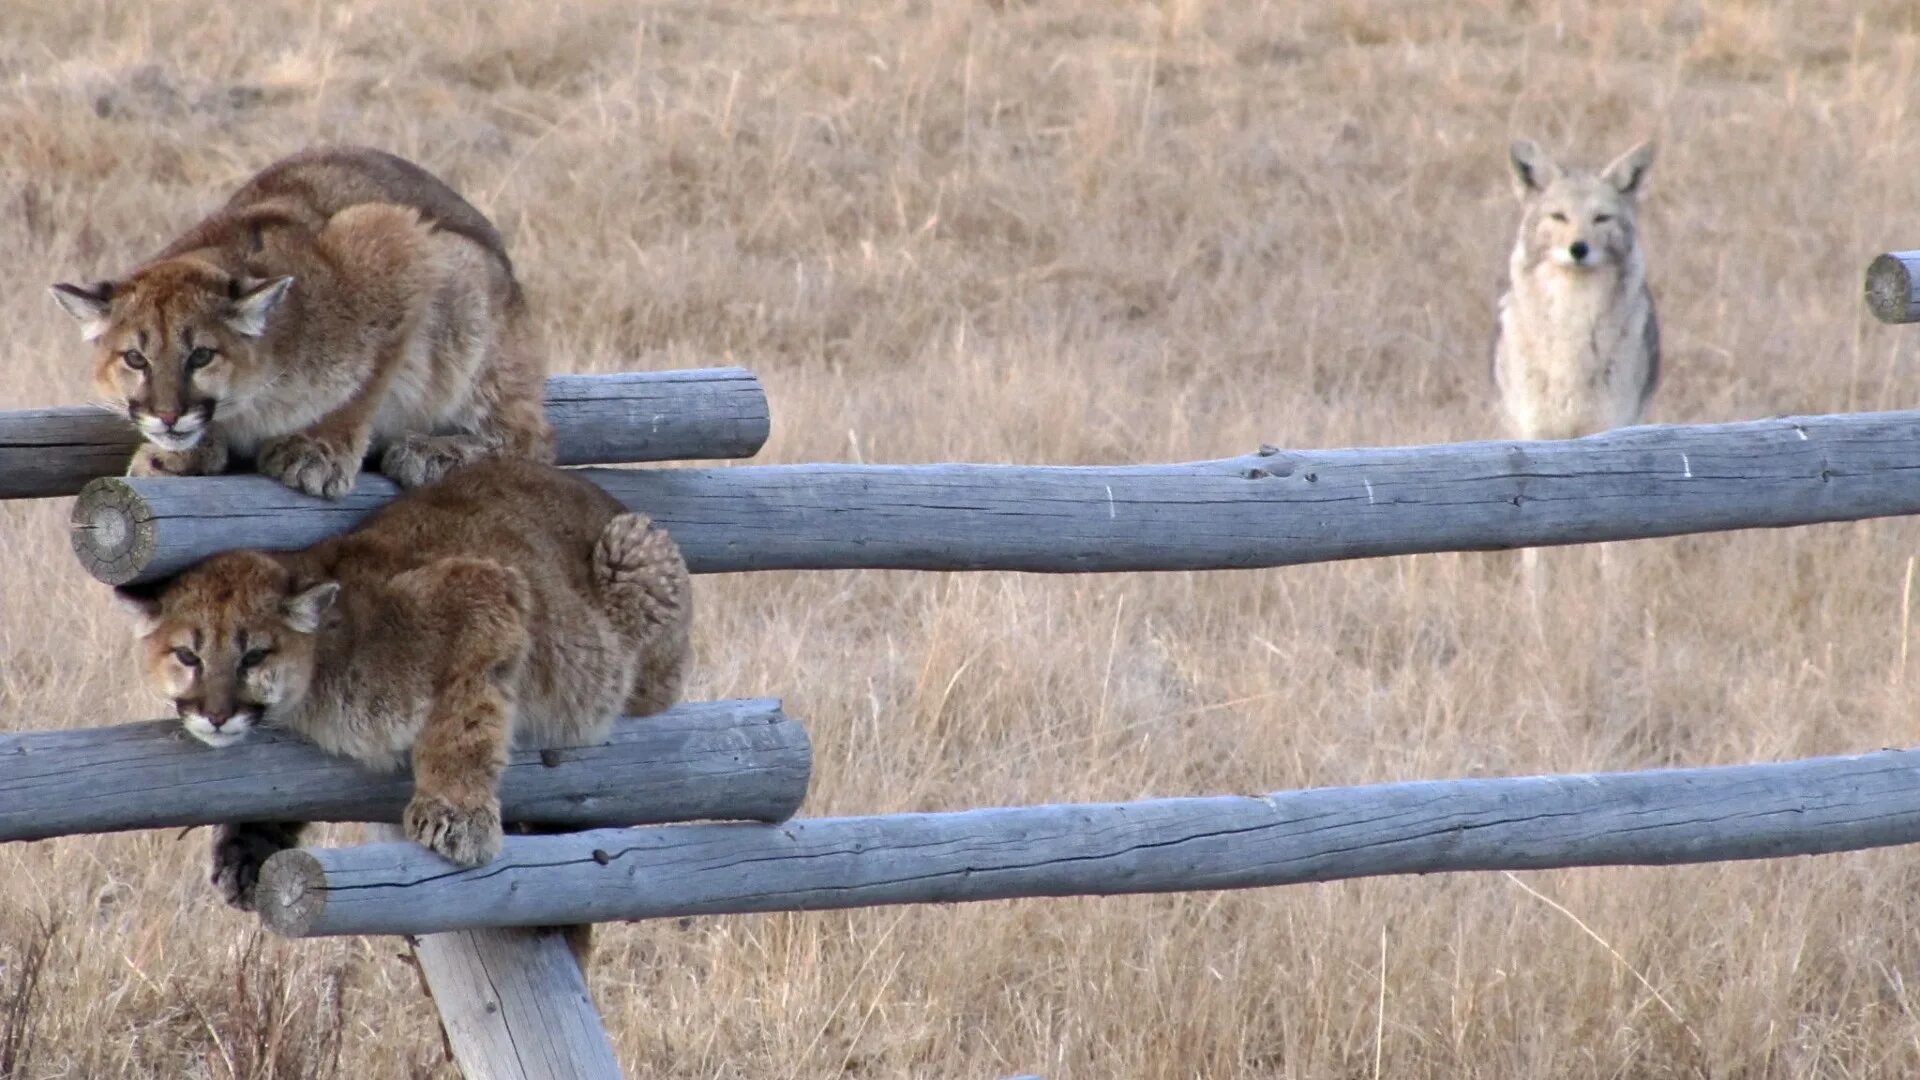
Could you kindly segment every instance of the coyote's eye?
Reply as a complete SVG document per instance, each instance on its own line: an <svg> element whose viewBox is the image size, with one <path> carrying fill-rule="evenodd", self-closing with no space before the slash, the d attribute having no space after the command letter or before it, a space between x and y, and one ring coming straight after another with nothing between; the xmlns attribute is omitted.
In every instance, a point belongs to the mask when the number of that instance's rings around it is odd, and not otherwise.
<svg viewBox="0 0 1920 1080"><path fill-rule="evenodd" d="M205 367L213 361L217 354L214 349L207 347L198 347L191 351L186 360L186 365L189 370L195 370Z"/></svg>
<svg viewBox="0 0 1920 1080"><path fill-rule="evenodd" d="M242 670L249 670L264 662L271 650L265 649L253 649L244 654L241 658L239 663Z"/></svg>
<svg viewBox="0 0 1920 1080"><path fill-rule="evenodd" d="M189 648L179 647L172 650L173 657L182 665L189 668L198 668L201 662L199 656Z"/></svg>
<svg viewBox="0 0 1920 1080"><path fill-rule="evenodd" d="M1566 215L1559 211L1553 211L1549 213L1550 220L1560 223L1567 223L1568 219Z"/></svg>
<svg viewBox="0 0 1920 1080"><path fill-rule="evenodd" d="M1614 215L1610 214L1597 214L1593 220L1596 225L1606 224L1614 219Z"/></svg>
<svg viewBox="0 0 1920 1080"><path fill-rule="evenodd" d="M125 366L134 371L144 371L148 369L148 361L138 350L126 350L121 355L121 359Z"/></svg>

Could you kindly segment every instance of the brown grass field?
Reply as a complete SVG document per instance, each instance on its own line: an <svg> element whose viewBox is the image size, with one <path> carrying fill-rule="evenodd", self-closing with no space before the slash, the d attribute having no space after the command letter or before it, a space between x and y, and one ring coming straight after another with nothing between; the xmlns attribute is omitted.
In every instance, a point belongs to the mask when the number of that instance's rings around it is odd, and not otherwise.
<svg viewBox="0 0 1920 1080"><path fill-rule="evenodd" d="M766 380L776 424L764 461L1144 462L1234 455L1261 442L1322 447L1494 436L1485 354L1515 217L1504 148L1519 133L1593 164L1657 135L1644 227L1668 348L1654 420L1688 422L1914 405L1920 332L1873 325L1859 297L1871 255L1920 242L1920 15L1906 0L1697 0L1259 3L961 2L214 3L3 0L0 19L0 408L86 400L86 351L44 289L54 279L122 272L279 155L322 140L371 142L428 164L498 218L516 254L556 371L745 364ZM1604 589L1587 552L1550 553L1555 588L1531 614L1511 555L1430 556L1264 572L1069 577L848 573L702 579L697 697L776 694L809 723L820 756L810 814L1250 791L1399 779L1774 760L1913 743L1920 658L1908 665L1915 525L1892 521L1630 544L1618 584ZM607 928L590 979L630 1075L709 1078L1688 1077L1901 1077L1920 1073L1920 866L1903 850L1765 863L1379 880L1265 891L708 919ZM0 1077L451 1077L433 1015L394 939L280 942L218 904L204 880L204 831L80 839L0 848ZM0 506L0 727L93 726L157 713L136 684L125 622L70 558L62 500Z"/></svg>

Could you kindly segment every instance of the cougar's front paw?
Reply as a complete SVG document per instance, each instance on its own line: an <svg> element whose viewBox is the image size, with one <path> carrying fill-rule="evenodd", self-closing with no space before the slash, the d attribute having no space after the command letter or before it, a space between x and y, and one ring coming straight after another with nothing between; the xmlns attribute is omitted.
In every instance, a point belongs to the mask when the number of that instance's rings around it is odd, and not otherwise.
<svg viewBox="0 0 1920 1080"><path fill-rule="evenodd" d="M198 473L196 457L192 451L171 451L149 444L144 444L136 450L129 463L126 475L134 477L172 476L193 475Z"/></svg>
<svg viewBox="0 0 1920 1080"><path fill-rule="evenodd" d="M298 826L273 823L247 823L216 826L211 849L211 882L229 905L244 911L256 911L256 889L261 868L266 860L277 852L298 846Z"/></svg>
<svg viewBox="0 0 1920 1080"><path fill-rule="evenodd" d="M501 850L503 833L497 800L477 808L463 809L437 797L416 795L406 809L403 821L404 830L410 838L456 864L468 867L483 865L496 857Z"/></svg>
<svg viewBox="0 0 1920 1080"><path fill-rule="evenodd" d="M435 483L452 470L480 459L490 452L490 445L480 437L455 435L447 436L412 435L395 442L380 457L380 472L400 486L410 488Z"/></svg>
<svg viewBox="0 0 1920 1080"><path fill-rule="evenodd" d="M350 491L360 464L357 455L331 441L302 433L298 433L269 442L259 454L257 465L259 472L307 494L336 500Z"/></svg>

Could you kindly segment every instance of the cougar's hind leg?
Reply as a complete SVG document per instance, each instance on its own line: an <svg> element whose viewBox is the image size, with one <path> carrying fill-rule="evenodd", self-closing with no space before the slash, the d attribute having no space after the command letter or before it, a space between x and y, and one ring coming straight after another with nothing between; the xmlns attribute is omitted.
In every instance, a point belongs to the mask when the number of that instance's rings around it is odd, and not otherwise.
<svg viewBox="0 0 1920 1080"><path fill-rule="evenodd" d="M614 516L601 531L593 552L593 579L602 608L637 657L636 676L624 708L631 715L649 715L677 702L683 690L690 653L691 587L685 562L670 535L643 514L627 513Z"/></svg>
<svg viewBox="0 0 1920 1080"><path fill-rule="evenodd" d="M463 287L442 299L434 314L439 332L433 352L438 368L468 373L471 414L454 429L397 436L381 453L380 471L402 487L415 487L436 482L455 469L489 456L504 455L551 464L555 459L554 437L544 409L545 365L529 344L525 304L518 287L492 257L465 239L442 234L440 248L448 274Z"/></svg>
<svg viewBox="0 0 1920 1080"><path fill-rule="evenodd" d="M556 462L556 439L545 410L546 366L531 345L524 306L517 292L506 302L504 322L495 341L493 361L482 378L481 397L488 406L482 425L482 433L498 441L500 453L544 463Z"/></svg>
<svg viewBox="0 0 1920 1080"><path fill-rule="evenodd" d="M380 455L379 472L403 488L414 488L437 482L453 470L496 453L500 448L498 441L482 435L425 435L415 434L402 437L388 445Z"/></svg>

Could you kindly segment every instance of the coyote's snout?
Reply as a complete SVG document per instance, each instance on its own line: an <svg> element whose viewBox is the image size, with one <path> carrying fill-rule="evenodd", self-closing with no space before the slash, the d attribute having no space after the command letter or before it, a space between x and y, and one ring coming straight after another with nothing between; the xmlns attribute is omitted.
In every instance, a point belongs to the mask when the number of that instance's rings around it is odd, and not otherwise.
<svg viewBox="0 0 1920 1080"><path fill-rule="evenodd" d="M1570 438L1641 421L1659 375L1658 327L1637 235L1636 199L1654 156L1651 144L1639 145L1596 174L1558 166L1530 140L1512 145L1511 165L1524 212L1510 260L1510 287L1500 302L1492 371L1512 436L1529 439Z"/></svg>

